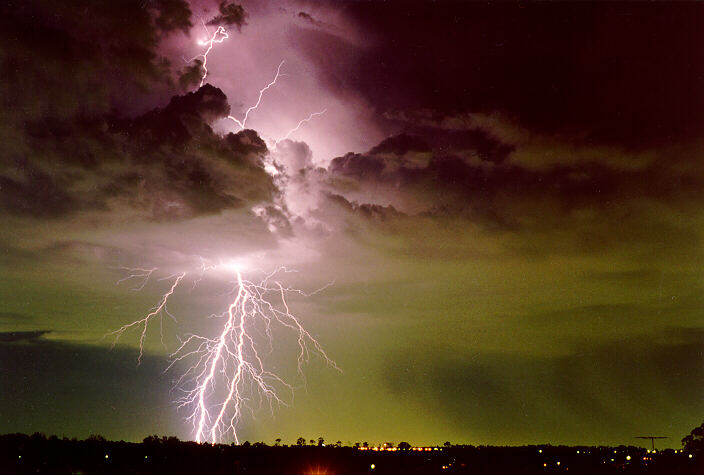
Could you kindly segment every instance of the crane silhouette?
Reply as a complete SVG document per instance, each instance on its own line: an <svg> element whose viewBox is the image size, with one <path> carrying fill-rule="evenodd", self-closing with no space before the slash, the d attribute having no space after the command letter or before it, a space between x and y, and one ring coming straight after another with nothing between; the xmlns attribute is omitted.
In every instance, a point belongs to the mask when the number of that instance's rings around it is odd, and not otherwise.
<svg viewBox="0 0 704 475"><path fill-rule="evenodd" d="M647 439L651 440L652 448L653 451L655 451L654 440L657 439L665 439L669 437L661 436L638 436L634 438L643 439Z"/></svg>

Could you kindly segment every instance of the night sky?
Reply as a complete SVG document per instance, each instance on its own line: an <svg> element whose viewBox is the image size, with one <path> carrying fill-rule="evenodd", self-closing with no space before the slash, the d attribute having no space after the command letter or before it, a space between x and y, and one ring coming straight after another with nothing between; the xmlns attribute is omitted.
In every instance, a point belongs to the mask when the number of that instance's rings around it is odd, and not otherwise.
<svg viewBox="0 0 704 475"><path fill-rule="evenodd" d="M233 274L218 271L196 282L201 264L233 262L249 277L287 265L284 284L314 295L291 295L290 308L341 371L313 353L298 375L296 339L286 328L274 328L270 346L261 330L262 358L292 388L272 410L253 395L237 429L241 440L293 443L296 438L422 444L640 444L635 435L668 436L661 446L673 446L704 418L704 9L703 3L546 3L247 1L241 5L202 0L22 0L2 3L0 24L0 431L137 440L154 433L193 438L188 410L174 407L187 359L166 370L181 339L193 333L215 337L223 322L215 316L232 300ZM140 329L129 329L117 340L109 333L147 314L181 271L189 275L168 304L168 313L150 323L139 365ZM229 35L208 54L206 83L201 89L203 42L222 24ZM280 79L263 94L244 131L226 116L243 117L283 61ZM142 287L125 268L159 268ZM301 120L323 110L285 140L279 140Z"/></svg>

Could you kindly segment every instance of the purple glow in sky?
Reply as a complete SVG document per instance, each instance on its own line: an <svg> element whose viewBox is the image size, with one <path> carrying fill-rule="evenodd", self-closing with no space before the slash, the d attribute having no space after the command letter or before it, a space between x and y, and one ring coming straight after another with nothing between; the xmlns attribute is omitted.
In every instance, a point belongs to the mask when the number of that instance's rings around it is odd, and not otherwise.
<svg viewBox="0 0 704 475"><path fill-rule="evenodd" d="M364 151L385 137L383 133L374 123L373 106L361 96L352 93L341 96L320 85L323 65L315 61L319 54L327 55L330 43L338 43L350 49L348 54L358 55L372 44L344 17L340 6L320 4L310 11L312 20L298 14L302 12L300 5L285 2L275 5L262 2L250 6L245 26L238 32L234 27L228 39L216 45L209 57L210 67L207 81L222 90L232 101L234 116L242 117L247 108L256 103L259 89L270 81L281 61L285 61L283 76L276 86L267 92L261 107L251 116L248 126L258 131L262 137L273 139L285 136L302 119L325 109L325 117L308 125L289 138L307 143L313 152L313 163L325 165L332 157L351 151ZM193 7L195 24L189 36L174 36L163 47L173 62L191 58L202 52L202 43L213 32L203 27L200 20L207 21L215 16L217 5L213 2L203 2ZM312 31L326 39L316 48L306 48L304 40ZM220 132L240 130L225 120L213 125ZM349 61L358 59L339 56L336 61Z"/></svg>

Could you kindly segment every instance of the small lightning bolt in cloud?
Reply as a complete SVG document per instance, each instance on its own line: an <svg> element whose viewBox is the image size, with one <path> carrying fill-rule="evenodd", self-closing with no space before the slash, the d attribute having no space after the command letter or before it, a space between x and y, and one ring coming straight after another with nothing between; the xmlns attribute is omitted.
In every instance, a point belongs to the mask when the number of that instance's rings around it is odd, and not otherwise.
<svg viewBox="0 0 704 475"><path fill-rule="evenodd" d="M282 60L278 66L274 77L272 81L262 88L259 92L258 98L255 104L247 109L242 120L241 121L229 114L227 118L233 121L242 129L246 129L246 123L250 113L258 108L262 100L264 93L270 88L275 85L278 79L282 76L281 71L284 61Z"/></svg>
<svg viewBox="0 0 704 475"><path fill-rule="evenodd" d="M205 23L201 20L204 28L209 39L200 41L199 44L206 47L205 51L191 60L192 61L202 57L202 62L203 72L200 83L200 88L204 85L208 72L207 64L208 60L208 56L216 44L224 42L229 36L226 30L223 26L218 26L214 33L211 35ZM275 85L280 77L284 75L281 71L285 61L282 59L277 68L274 78L259 91L257 101L245 111L244 115L241 120L229 114L227 118L235 123L241 129L245 129L250 113L257 109L261 103L265 92ZM311 113L307 118L300 120L296 126L290 130L281 138L274 140L274 145L279 142L286 139L298 130L304 124L311 121L314 117L322 115L327 111L325 110L318 112Z"/></svg>
<svg viewBox="0 0 704 475"><path fill-rule="evenodd" d="M148 269L140 268L128 268L124 267L120 269L130 272L129 274L123 278L117 281L116 286L126 281L134 279L139 279L137 285L131 290L142 290L153 273L159 269L155 268Z"/></svg>
<svg viewBox="0 0 704 475"><path fill-rule="evenodd" d="M204 86L205 80L208 75L207 63L209 54L212 50L215 44L220 44L230 37L226 30L223 26L218 26L214 33L210 37L208 40L198 42L202 45L207 47L204 52L190 60L192 61L199 57L203 58L202 64L203 72L200 83L200 87ZM209 35L208 28L204 25L203 25Z"/></svg>
<svg viewBox="0 0 704 475"><path fill-rule="evenodd" d="M310 121L317 116L321 116L327 112L327 109L310 114L307 118L300 120L296 126L290 130L283 136L275 141L275 144L282 141L287 139L294 133L300 129L302 125Z"/></svg>
<svg viewBox="0 0 704 475"><path fill-rule="evenodd" d="M225 310L217 316L224 322L214 336L190 335L180 341L178 348L170 354L172 361L167 370L182 362L188 367L178 380L177 387L182 396L176 401L177 406L190 411L187 419L193 426L193 437L198 442L220 442L229 436L239 444L238 424L245 409L253 411L265 403L273 410L274 406L285 405L290 398L281 396L280 392L285 391L293 395L293 387L282 378L267 368L261 352L273 349L273 326L279 326L291 332L298 345L297 363L298 373L303 379L303 366L312 353L318 355L330 366L339 370L316 339L309 333L291 311L287 298L291 294L309 296L323 290L326 286L312 293L308 293L283 285L278 277L291 271L283 266L255 281L246 278L238 265L229 264L207 265L203 262L192 278L197 283L209 272L225 272L235 277L232 299ZM139 362L143 355L148 327L152 320L168 312L167 304L184 280L190 278L191 272L181 272L159 280L171 280L171 285L147 315L110 333L117 341L128 329L141 328ZM143 288L156 269L125 268L131 274L119 280L141 279L138 285Z"/></svg>
<svg viewBox="0 0 704 475"><path fill-rule="evenodd" d="M203 25L209 38L208 40L199 41L199 44L206 47L205 51L199 55L191 59L191 61L202 58L203 75L202 75L199 87L203 86L208 75L207 63L209 54L216 44L224 42L229 36L226 30L223 26L219 26L211 36L204 22ZM230 114L226 117L234 122L242 129L246 129L246 124L250 113L258 108L266 91L276 84L277 80L282 76L281 69L284 63L282 59L277 68L276 73L272 81L270 82L260 90L256 103L245 111L244 117L240 120Z"/></svg>

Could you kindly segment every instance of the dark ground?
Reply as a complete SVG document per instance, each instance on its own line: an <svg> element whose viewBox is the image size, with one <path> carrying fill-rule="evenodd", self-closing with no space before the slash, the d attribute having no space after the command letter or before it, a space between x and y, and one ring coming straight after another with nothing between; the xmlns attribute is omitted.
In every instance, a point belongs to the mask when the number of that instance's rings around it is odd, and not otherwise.
<svg viewBox="0 0 704 475"><path fill-rule="evenodd" d="M688 453L669 449L652 454L638 447L573 447L542 445L517 447L459 446L390 451L362 450L354 447L282 446L267 446L262 443L241 446L199 444L171 438L151 436L142 443L112 442L95 436L83 441L36 435L9 434L0 437L0 473L5 474L308 474L344 475L349 474L550 474L554 473L585 474L674 474L691 475L704 473L704 455L697 454L690 458Z"/></svg>

